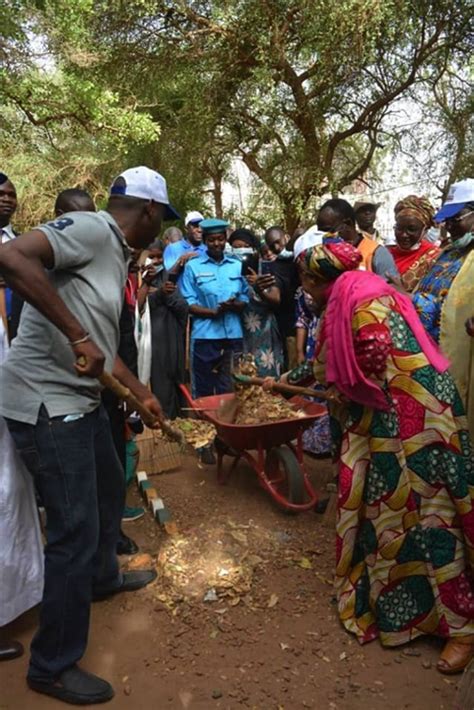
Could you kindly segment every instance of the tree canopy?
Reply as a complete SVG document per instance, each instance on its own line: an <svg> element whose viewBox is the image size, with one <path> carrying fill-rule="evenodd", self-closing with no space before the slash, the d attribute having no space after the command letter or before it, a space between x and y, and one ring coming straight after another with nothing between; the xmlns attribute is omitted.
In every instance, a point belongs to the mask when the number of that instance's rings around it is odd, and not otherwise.
<svg viewBox="0 0 474 710"><path fill-rule="evenodd" d="M412 152L405 132L393 118L402 100L430 106L430 113L420 115L420 140L424 137L423 123L435 122L439 145L441 134L451 148L450 178L464 177L469 168L471 90L464 78L471 45L469 0L348 0L328 4L319 0L261 0L168 1L130 0L126 3L84 0L69 4L64 0L22 1L9 1L2 22L5 40L0 46L0 88L7 108L1 115L2 160L27 161L14 153L20 145L23 156L43 156L49 166L69 165L71 178L94 183L97 194L116 170L140 161L165 172L178 205L198 207L212 196L216 213L222 212L222 185L231 172L233 159L241 158L256 180L255 204L261 196L280 214L288 229L293 229L309 210L316 197L328 192L337 194L356 180L369 180L378 156L393 145Z"/></svg>

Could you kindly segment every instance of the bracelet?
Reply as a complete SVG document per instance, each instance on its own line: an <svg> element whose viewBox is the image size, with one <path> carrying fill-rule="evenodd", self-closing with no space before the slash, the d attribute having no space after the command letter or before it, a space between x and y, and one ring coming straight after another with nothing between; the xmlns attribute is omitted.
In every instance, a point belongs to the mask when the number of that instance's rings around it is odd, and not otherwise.
<svg viewBox="0 0 474 710"><path fill-rule="evenodd" d="M73 341L69 341L69 345L73 348L81 344L90 340L90 335L87 331L86 334L81 338L77 340Z"/></svg>

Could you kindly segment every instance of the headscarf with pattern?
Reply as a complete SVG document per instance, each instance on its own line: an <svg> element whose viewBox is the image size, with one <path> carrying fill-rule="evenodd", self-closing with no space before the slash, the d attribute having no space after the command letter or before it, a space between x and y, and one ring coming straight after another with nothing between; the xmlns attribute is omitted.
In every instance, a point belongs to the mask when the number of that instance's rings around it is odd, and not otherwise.
<svg viewBox="0 0 474 710"><path fill-rule="evenodd" d="M307 250L303 256L307 269L313 274L327 281L332 281L339 277L344 272L358 269L362 259L361 253L353 246L339 237L335 236L327 236L323 239L323 243Z"/></svg>
<svg viewBox="0 0 474 710"><path fill-rule="evenodd" d="M402 216L411 216L421 221L424 227L428 228L434 224L433 217L435 211L428 199L424 196L409 195L398 202L394 207L395 218Z"/></svg>

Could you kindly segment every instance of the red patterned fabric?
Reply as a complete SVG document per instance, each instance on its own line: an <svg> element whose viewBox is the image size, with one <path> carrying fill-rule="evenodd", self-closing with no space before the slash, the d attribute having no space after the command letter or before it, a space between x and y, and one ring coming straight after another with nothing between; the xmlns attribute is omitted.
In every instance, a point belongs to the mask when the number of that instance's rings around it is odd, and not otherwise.
<svg viewBox="0 0 474 710"><path fill-rule="evenodd" d="M390 353L392 343L389 329L385 325L379 324L373 324L362 327L354 337L354 347L357 361L361 369L365 376L373 375L378 376L382 375L385 370L387 357Z"/></svg>

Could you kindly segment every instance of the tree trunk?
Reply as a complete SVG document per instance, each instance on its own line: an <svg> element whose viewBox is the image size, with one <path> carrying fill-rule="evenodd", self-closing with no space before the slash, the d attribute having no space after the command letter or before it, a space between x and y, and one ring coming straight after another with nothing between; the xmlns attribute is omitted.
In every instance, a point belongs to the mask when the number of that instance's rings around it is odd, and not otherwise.
<svg viewBox="0 0 474 710"><path fill-rule="evenodd" d="M289 236L290 240L293 234L299 225L301 218L295 209L293 203L285 203L284 208L284 227L286 232Z"/></svg>
<svg viewBox="0 0 474 710"><path fill-rule="evenodd" d="M223 217L223 210L222 187L222 181L223 177L221 173L212 176L214 186L213 191L214 200L215 208L215 216L220 219L224 218Z"/></svg>
<svg viewBox="0 0 474 710"><path fill-rule="evenodd" d="M474 658L466 668L462 677L456 697L454 708L453 710L474 710Z"/></svg>

